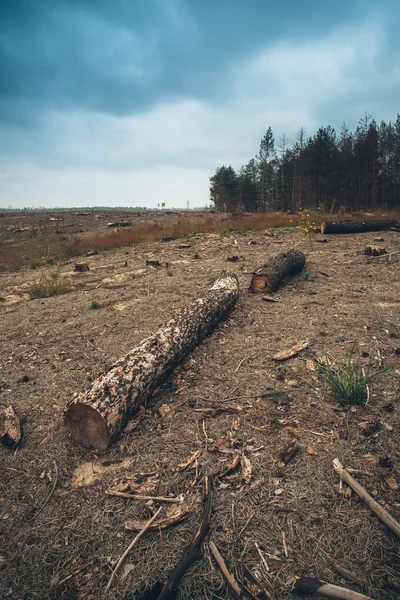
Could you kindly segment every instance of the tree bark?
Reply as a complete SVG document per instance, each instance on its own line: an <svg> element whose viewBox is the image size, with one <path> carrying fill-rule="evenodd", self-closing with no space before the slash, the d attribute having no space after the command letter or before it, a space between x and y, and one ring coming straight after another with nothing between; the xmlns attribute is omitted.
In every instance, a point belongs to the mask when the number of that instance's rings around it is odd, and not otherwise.
<svg viewBox="0 0 400 600"><path fill-rule="evenodd" d="M97 379L88 390L73 397L69 403L65 413L64 421L73 439L87 446L102 450L108 447L126 425L133 413L168 376L180 361L186 357L212 330L227 312L232 309L238 297L239 291L238 279L234 273L224 272L216 280L211 288L202 296L194 300L173 319L115 363L107 373Z"/></svg>
<svg viewBox="0 0 400 600"><path fill-rule="evenodd" d="M355 222L350 221L336 222L323 222L321 225L321 234L335 234L356 233L376 231L399 227L399 221L395 220L369 220L365 221Z"/></svg>
<svg viewBox="0 0 400 600"><path fill-rule="evenodd" d="M276 290L281 284L286 276L292 276L300 272L305 267L305 257L303 253L293 249L288 250L288 251L270 259L262 266L255 271L251 280L250 289L253 293L266 292L270 293Z"/></svg>
<svg viewBox="0 0 400 600"><path fill-rule="evenodd" d="M10 448L16 448L21 444L22 433L20 421L14 410L13 406L11 404L10 406L2 410L0 414L0 439L1 443Z"/></svg>

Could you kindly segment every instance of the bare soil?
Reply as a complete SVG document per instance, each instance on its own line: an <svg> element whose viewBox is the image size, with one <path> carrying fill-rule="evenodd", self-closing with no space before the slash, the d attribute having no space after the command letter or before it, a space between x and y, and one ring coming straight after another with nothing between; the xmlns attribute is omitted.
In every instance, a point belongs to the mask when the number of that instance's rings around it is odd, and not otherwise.
<svg viewBox="0 0 400 600"><path fill-rule="evenodd" d="M145 244L85 258L91 270L75 274L73 259L60 265L59 275L72 283L70 294L29 301L29 289L40 273L53 268L0 273L0 371L0 409L12 404L23 423L24 437L19 450L0 449L0 597L14 599L102 599L113 566L136 534L123 528L126 520L147 519L152 513L146 503L105 495L114 482L153 472L151 496L184 495L190 509L190 517L169 529L146 533L126 560L107 597L131 599L167 576L196 532L202 516L203 475L224 471L238 454L251 473L238 467L234 474L215 481L216 493L210 534L235 577L242 579L243 563L258 573L273 600L293 598L287 581L294 575L307 575L363 592L378 600L398 599L400 587L399 542L354 494L342 493L331 461L337 456L345 466L360 470L355 476L394 517L400 520L400 444L399 440L400 358L400 254L391 259L367 257L361 252L378 234L389 252L400 251L399 232L324 236L329 242L311 244L300 232L286 228L273 239L261 233L198 234L189 238L190 248L179 248L183 240ZM188 357L138 415L130 433L102 454L72 443L62 422L66 402L189 301L204 291L221 270L234 270L239 276L241 291L237 307L209 338ZM347 408L334 401L306 360L327 355L337 361L346 359L351 349L366 364L392 366L391 373L371 384L368 406ZM306 273L292 279L273 295L279 302L267 302L248 291L252 271L267 259L294 246L307 254ZM228 592L205 543L202 556L181 581L179 599L228 598ZM283 364L272 360L273 354L307 340L310 347ZM293 440L301 449L284 469L277 464L280 451ZM177 470L197 449L202 453L189 469ZM146 260L160 260L161 269L146 265ZM269 573L261 561L256 543L264 554ZM241 258L235 265L225 260L234 254ZM94 299L101 305L96 311L88 308ZM352 573L358 584L343 574L343 568Z"/></svg>

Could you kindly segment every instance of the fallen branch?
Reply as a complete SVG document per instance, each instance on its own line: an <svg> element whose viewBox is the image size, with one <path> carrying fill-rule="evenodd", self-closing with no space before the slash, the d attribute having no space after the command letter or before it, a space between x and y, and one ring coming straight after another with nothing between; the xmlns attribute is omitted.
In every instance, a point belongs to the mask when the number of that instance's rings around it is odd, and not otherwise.
<svg viewBox="0 0 400 600"><path fill-rule="evenodd" d="M120 497L132 500L145 501L151 501L164 503L179 504L183 503L183 496L179 497L170 497L172 498L165 497L151 496L131 494L110 489L106 491L106 495Z"/></svg>
<svg viewBox="0 0 400 600"><path fill-rule="evenodd" d="M129 553L147 530L162 510L162 507L160 507L156 512L149 520L143 528L133 540L118 561L112 573L109 581L106 588L105 592L107 593L109 590L115 577L117 572L125 559Z"/></svg>
<svg viewBox="0 0 400 600"><path fill-rule="evenodd" d="M115 363L107 373L95 380L88 390L72 398L65 413L64 422L74 440L88 446L103 450L109 446L124 429L137 408L145 403L147 399L169 375L177 365L204 339L235 304L239 293L238 279L234 273L224 272L216 280L211 288L202 296L194 300L173 319Z"/></svg>
<svg viewBox="0 0 400 600"><path fill-rule="evenodd" d="M211 519L213 503L213 481L211 476L205 477L206 493L206 502L202 522L193 540L184 550L182 557L174 568L170 573L157 600L169 600L178 586L180 581L185 574L198 557L199 552L201 545L209 531Z"/></svg>
<svg viewBox="0 0 400 600"><path fill-rule="evenodd" d="M373 600L372 598L351 590L331 584L323 582L317 579L305 577L296 577L293 586L292 591L297 594L302 595L310 595L319 594L334 598L338 598L344 600Z"/></svg>
<svg viewBox="0 0 400 600"><path fill-rule="evenodd" d="M219 568L226 583L229 591L232 597L236 600L241 600L242 598L241 588L240 587L233 576L229 571L224 560L218 550L214 543L210 540L209 546L218 567Z"/></svg>
<svg viewBox="0 0 400 600"><path fill-rule="evenodd" d="M339 460L336 458L333 462L334 469L345 483L352 488L354 492L358 495L378 518L400 539L400 523L396 520L377 502L371 497L364 487L359 484L343 467Z"/></svg>

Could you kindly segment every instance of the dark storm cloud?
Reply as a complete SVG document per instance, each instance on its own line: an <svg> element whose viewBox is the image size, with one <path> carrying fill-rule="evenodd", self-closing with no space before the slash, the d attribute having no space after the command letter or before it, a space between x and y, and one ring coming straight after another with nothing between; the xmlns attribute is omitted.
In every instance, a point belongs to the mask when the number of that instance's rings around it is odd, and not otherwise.
<svg viewBox="0 0 400 600"><path fill-rule="evenodd" d="M285 36L297 39L318 36L336 25L352 13L352 3L336 1L334 13L317 0L291 1L272 3L256 0L248 2L181 0L119 0L112 2L108 0L3 0L0 4L0 120L26 126L48 110L66 110L79 109L100 111L116 115L131 114L172 98L193 97L200 99L217 97L223 100L226 86L223 74L224 67Z"/></svg>

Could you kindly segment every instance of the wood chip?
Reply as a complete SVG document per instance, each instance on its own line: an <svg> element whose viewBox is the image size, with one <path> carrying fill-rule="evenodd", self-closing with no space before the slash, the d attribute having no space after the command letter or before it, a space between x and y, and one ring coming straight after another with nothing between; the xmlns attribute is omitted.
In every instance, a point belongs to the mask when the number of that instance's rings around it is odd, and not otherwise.
<svg viewBox="0 0 400 600"><path fill-rule="evenodd" d="M305 341L300 343L293 346L289 349L281 351L272 356L272 359L280 362L291 358L295 356L308 347L309 347L309 341Z"/></svg>
<svg viewBox="0 0 400 600"><path fill-rule="evenodd" d="M179 464L176 470L178 472L184 471L185 470L191 465L199 458L201 454L201 450L198 450L192 454L186 462Z"/></svg>
<svg viewBox="0 0 400 600"><path fill-rule="evenodd" d="M250 483L251 479L253 475L253 471L251 462L247 457L243 456L242 455L240 460L241 464L242 472L242 477L243 479L246 483Z"/></svg>
<svg viewBox="0 0 400 600"><path fill-rule="evenodd" d="M239 454L236 454L233 458L233 459L229 465L228 468L219 475L219 479L221 479L233 473L241 461L241 458Z"/></svg>
<svg viewBox="0 0 400 600"><path fill-rule="evenodd" d="M398 491L399 489L399 485L398 483L393 476L389 475L384 478L384 479L387 485L394 491Z"/></svg>
<svg viewBox="0 0 400 600"><path fill-rule="evenodd" d="M275 303L279 302L279 300L271 296L264 295L261 299L266 302L270 302Z"/></svg>
<svg viewBox="0 0 400 600"><path fill-rule="evenodd" d="M162 516L151 524L149 530L157 531L160 529L164 529L173 526L182 521L187 519L190 513L190 508L187 504L179 505L174 504L168 507L164 516ZM132 531L141 531L147 524L148 520L137 520L133 519L125 522L124 525L125 529Z"/></svg>

